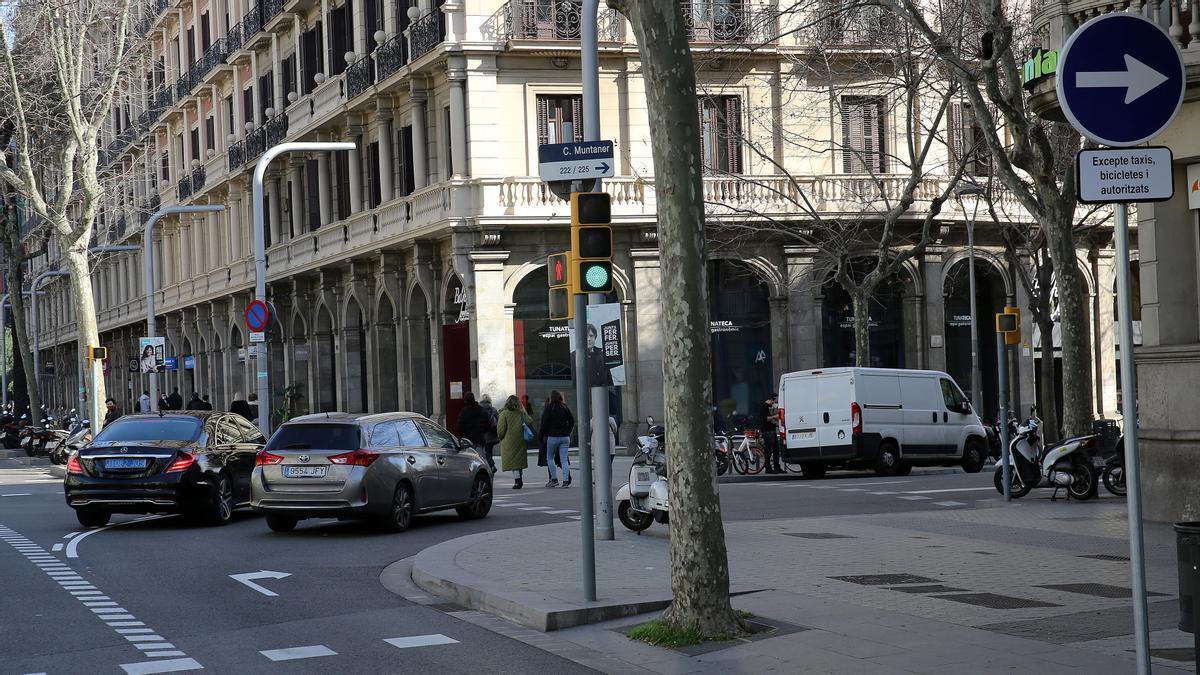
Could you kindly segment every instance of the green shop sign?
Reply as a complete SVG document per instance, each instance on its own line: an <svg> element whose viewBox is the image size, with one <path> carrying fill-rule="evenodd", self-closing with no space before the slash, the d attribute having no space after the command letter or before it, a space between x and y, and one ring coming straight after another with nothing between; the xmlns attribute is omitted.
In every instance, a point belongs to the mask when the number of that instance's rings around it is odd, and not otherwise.
<svg viewBox="0 0 1200 675"><path fill-rule="evenodd" d="M1022 79L1023 87L1028 90L1055 73L1058 61L1058 51L1038 48L1032 51L1030 59L1025 62L1022 67Z"/></svg>

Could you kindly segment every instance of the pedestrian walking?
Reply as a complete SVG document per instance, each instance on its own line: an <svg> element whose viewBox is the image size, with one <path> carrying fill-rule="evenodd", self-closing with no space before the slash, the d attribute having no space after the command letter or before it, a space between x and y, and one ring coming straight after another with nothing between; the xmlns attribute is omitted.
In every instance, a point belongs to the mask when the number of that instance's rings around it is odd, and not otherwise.
<svg viewBox="0 0 1200 675"><path fill-rule="evenodd" d="M240 392L236 392L234 395L234 399L230 405L229 412L240 415L249 421L253 421L250 405L246 400L242 399Z"/></svg>
<svg viewBox="0 0 1200 675"><path fill-rule="evenodd" d="M113 398L109 397L105 401L107 411L103 421L103 427L107 427L111 423L120 418L123 414Z"/></svg>
<svg viewBox="0 0 1200 675"><path fill-rule="evenodd" d="M204 394L202 397L203 406L202 409L205 410L213 410L213 407L210 401L208 394Z"/></svg>
<svg viewBox="0 0 1200 675"><path fill-rule="evenodd" d="M484 456L486 435L491 425L488 415L477 401L473 392L466 392L463 397L464 405L457 418L456 428L459 436L470 440L479 454Z"/></svg>
<svg viewBox="0 0 1200 675"><path fill-rule="evenodd" d="M197 392L193 392L187 404L186 409L189 410L204 410L205 403Z"/></svg>
<svg viewBox="0 0 1200 675"><path fill-rule="evenodd" d="M138 401L138 412L145 413L151 412L151 399L148 390L144 390Z"/></svg>
<svg viewBox="0 0 1200 675"><path fill-rule="evenodd" d="M527 446L533 435L533 420L522 408L517 396L508 396L503 410L498 415L497 432L501 449L501 470L506 471L513 471L515 475L514 489L521 489L523 485L522 474L527 465Z"/></svg>
<svg viewBox="0 0 1200 675"><path fill-rule="evenodd" d="M251 392L249 395L248 404L251 417L249 418L251 422L257 424L260 413L260 406L258 396L256 392Z"/></svg>
<svg viewBox="0 0 1200 675"><path fill-rule="evenodd" d="M781 474L787 472L780 464L780 454L777 427L777 393L772 393L764 402L760 410L759 419L759 428L761 432L764 449L766 470L766 474Z"/></svg>
<svg viewBox="0 0 1200 675"><path fill-rule="evenodd" d="M568 454L571 431L575 424L573 415L563 399L561 392L555 390L551 392L550 401L543 411L539 427L541 435L545 438L547 453L547 466L551 477L545 487L551 488L559 486L555 464L556 460L561 467L563 478L562 487L569 487L571 483L570 465Z"/></svg>
<svg viewBox="0 0 1200 675"><path fill-rule="evenodd" d="M169 396L165 394L161 394L158 403L160 411L168 411L174 409L170 401Z"/></svg>
<svg viewBox="0 0 1200 675"><path fill-rule="evenodd" d="M489 421L489 427L484 439L485 451L485 456L493 473L496 469L495 461L493 457L494 449L499 441L497 431L498 417L499 413L492 404L489 394L483 394L479 400L480 406L487 416Z"/></svg>
<svg viewBox="0 0 1200 675"><path fill-rule="evenodd" d="M167 397L170 404L170 409L175 410L182 410L183 408L184 402L178 387L174 387L172 393Z"/></svg>

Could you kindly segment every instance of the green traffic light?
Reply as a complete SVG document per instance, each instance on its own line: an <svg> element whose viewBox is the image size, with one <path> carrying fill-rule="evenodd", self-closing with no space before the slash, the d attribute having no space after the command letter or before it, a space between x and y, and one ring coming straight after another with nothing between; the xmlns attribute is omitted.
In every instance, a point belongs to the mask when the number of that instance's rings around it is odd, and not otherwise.
<svg viewBox="0 0 1200 675"><path fill-rule="evenodd" d="M607 289L609 285L610 275L606 265L600 264L588 265L584 273L584 279L586 284L589 289Z"/></svg>

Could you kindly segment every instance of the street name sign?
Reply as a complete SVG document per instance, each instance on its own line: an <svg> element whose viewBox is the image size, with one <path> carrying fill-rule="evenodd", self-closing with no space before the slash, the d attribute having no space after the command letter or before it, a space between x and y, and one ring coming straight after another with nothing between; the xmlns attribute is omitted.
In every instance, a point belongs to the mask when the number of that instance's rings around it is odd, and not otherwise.
<svg viewBox="0 0 1200 675"><path fill-rule="evenodd" d="M586 142L538 145L539 163L539 175L543 181L549 182L597 179L614 176L614 145L612 141L591 141Z"/></svg>
<svg viewBox="0 0 1200 675"><path fill-rule="evenodd" d="M1059 55L1056 86L1059 103L1068 121L1086 137L1100 144L1116 147L1127 147L1141 144L1161 134L1179 112L1183 99L1186 80L1182 58L1174 41L1160 26L1138 14L1126 12L1115 12L1093 18L1082 25L1068 38Z"/></svg>
<svg viewBox="0 0 1200 675"><path fill-rule="evenodd" d="M1174 192L1174 183L1172 173L1172 153L1167 147L1145 147L1128 149L1096 149L1080 151L1077 156L1077 180L1080 203L1125 203L1162 201L1172 199Z"/></svg>

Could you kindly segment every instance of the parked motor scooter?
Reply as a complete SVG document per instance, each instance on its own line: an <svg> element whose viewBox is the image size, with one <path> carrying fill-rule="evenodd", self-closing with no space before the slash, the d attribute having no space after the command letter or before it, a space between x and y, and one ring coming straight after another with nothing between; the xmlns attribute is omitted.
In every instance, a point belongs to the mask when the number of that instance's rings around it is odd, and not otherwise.
<svg viewBox="0 0 1200 675"><path fill-rule="evenodd" d="M629 482L618 491L616 498L618 505L618 517L622 524L630 530L639 533L647 528L654 522L669 524L669 505L666 475L665 430L662 426L654 425L652 418L648 418L649 428L648 435L637 437L638 453L630 469Z"/></svg>
<svg viewBox="0 0 1200 675"><path fill-rule="evenodd" d="M77 451L91 441L91 434L90 421L85 419L81 420L76 416L72 416L72 425L65 435L50 452L49 457L53 464L66 464L72 453Z"/></svg>
<svg viewBox="0 0 1200 675"><path fill-rule="evenodd" d="M1126 487L1124 458L1123 435L1116 445L1116 453L1106 461L1101 476L1102 482L1107 490L1115 496L1127 496Z"/></svg>
<svg viewBox="0 0 1200 675"><path fill-rule="evenodd" d="M6 406L2 415L0 415L0 441L5 449L11 450L20 447L20 423L12 408L11 403Z"/></svg>
<svg viewBox="0 0 1200 675"><path fill-rule="evenodd" d="M1091 435L1068 438L1055 445L1042 449L1040 438L1041 420L1034 415L1017 427L1017 432L1009 445L1012 468L1010 472L1010 493L1013 498L1020 498L1026 495L1035 487L1052 487L1056 490L1052 500L1056 498L1058 489L1066 488L1068 497L1083 501L1095 497L1098 487L1097 473L1090 459L1084 451L1096 445L1097 435ZM1003 495L1003 478L1004 460L996 463L993 486Z"/></svg>

